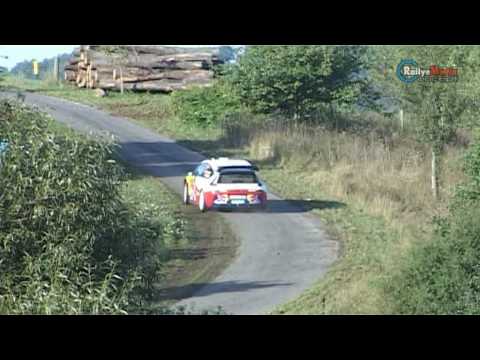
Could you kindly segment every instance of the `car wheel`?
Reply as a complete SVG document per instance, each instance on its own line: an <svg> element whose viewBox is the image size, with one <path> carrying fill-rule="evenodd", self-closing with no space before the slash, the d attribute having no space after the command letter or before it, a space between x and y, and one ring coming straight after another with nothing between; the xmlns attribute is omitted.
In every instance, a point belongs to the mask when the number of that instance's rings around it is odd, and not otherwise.
<svg viewBox="0 0 480 360"><path fill-rule="evenodd" d="M204 194L202 191L199 196L199 208L201 212L205 212L207 210L205 205L205 201Z"/></svg>
<svg viewBox="0 0 480 360"><path fill-rule="evenodd" d="M190 201L188 189L188 186L185 182L184 186L183 197L183 202L186 206L187 205L191 202Z"/></svg>

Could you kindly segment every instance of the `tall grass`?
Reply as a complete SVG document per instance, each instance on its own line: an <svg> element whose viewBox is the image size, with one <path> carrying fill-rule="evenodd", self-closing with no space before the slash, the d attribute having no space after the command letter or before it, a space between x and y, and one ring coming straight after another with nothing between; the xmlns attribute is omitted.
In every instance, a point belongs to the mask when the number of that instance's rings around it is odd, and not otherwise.
<svg viewBox="0 0 480 360"><path fill-rule="evenodd" d="M436 203L431 196L430 183L430 152L427 146L416 141L412 129L400 129L398 125L378 116L367 118L365 128L359 128L360 119L356 118L352 127L348 125L348 120L327 122L321 121L311 124L300 123L274 117L252 119L251 115L240 115L232 121L224 121L222 142L227 147L243 148L250 158L263 165L261 174L275 191L286 197L295 199L330 200L342 202L346 207L328 211L320 209L314 211L328 223L328 228L342 240L344 252L342 258L331 270L328 276L297 300L283 307L281 311L296 313L387 313L395 311L386 294L386 286L400 265L399 259L407 254L412 247L428 239L432 230L431 221L433 217L446 213L448 201L455 187L463 178L458 159L463 153L462 147L450 146L446 148L442 166L442 200Z"/></svg>
<svg viewBox="0 0 480 360"><path fill-rule="evenodd" d="M470 147L463 162L466 179L457 189L449 207L448 216L435 219L435 233L430 240L412 249L403 261L399 271L395 275L387 289L396 312L411 314L479 314L480 310L479 271L478 261L480 252L480 228L478 220L480 215L479 199L480 179L480 139L477 135L474 143Z"/></svg>
<svg viewBox="0 0 480 360"><path fill-rule="evenodd" d="M224 143L228 146L243 146L247 148L251 158L276 165L283 168L307 173L313 187L320 187L324 192L351 201L360 201L368 206L369 211L373 214L381 215L392 221L399 213L428 213L438 209L438 203L434 202L430 194L430 153L428 147L419 143L412 137L398 132L394 124L382 123L370 131L359 131L349 128L340 131L328 127L289 122L285 119L264 119L252 122L244 118L224 123ZM455 165L456 160L463 150L457 147L451 146L446 149L443 167L443 197L448 198L454 186L463 177Z"/></svg>

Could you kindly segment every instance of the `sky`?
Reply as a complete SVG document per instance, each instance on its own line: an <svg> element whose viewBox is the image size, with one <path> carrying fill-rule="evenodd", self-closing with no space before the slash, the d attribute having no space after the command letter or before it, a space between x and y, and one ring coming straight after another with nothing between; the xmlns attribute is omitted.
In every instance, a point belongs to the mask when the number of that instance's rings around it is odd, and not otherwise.
<svg viewBox="0 0 480 360"><path fill-rule="evenodd" d="M19 62L35 59L41 61L46 58L50 58L65 53L70 53L74 48L80 45L0 45L0 66L6 66L9 70ZM200 46L219 46L217 45L176 45L179 46L185 47ZM3 56L8 56L8 59L3 58Z"/></svg>
<svg viewBox="0 0 480 360"><path fill-rule="evenodd" d="M64 53L70 53L78 45L0 45L0 66L5 66L10 70L16 64L25 60L29 60L35 59L39 61ZM2 56L8 56L7 60Z"/></svg>

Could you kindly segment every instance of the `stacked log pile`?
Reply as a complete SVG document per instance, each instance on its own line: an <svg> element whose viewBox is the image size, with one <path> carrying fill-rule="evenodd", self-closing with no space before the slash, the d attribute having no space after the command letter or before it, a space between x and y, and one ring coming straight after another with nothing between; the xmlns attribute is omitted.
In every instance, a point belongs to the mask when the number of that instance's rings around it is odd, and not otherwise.
<svg viewBox="0 0 480 360"><path fill-rule="evenodd" d="M119 46L115 52L107 52L104 47L96 45L81 46L74 51L71 59L64 69L64 79L82 88L98 88L106 90L126 90L168 92L180 89L184 89L192 85L207 86L211 83L213 75L212 67L220 62L217 51L213 49L195 49L179 48L151 45Z"/></svg>

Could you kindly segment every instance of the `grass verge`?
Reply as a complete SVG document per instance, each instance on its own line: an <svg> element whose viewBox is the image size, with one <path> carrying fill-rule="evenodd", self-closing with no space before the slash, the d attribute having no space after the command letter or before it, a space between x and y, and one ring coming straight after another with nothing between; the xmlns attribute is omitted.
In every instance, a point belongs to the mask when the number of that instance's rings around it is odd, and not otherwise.
<svg viewBox="0 0 480 360"><path fill-rule="evenodd" d="M163 237L162 265L158 280L155 284L146 311L150 313L155 313L183 298L190 296L193 292L219 275L223 269L227 267L234 258L238 244L221 217L206 213L210 226L204 227L205 216L192 207L185 207L181 202L180 196L174 193L156 178L135 170L130 170L132 174L131 178L125 185L122 192L126 202L135 211L145 216L150 216L154 219L144 219L151 222L162 221L170 225Z"/></svg>

